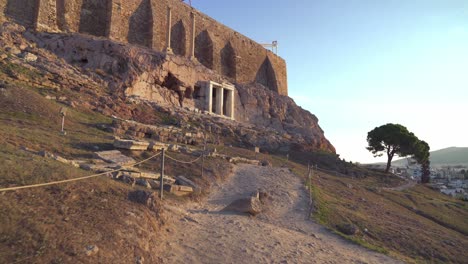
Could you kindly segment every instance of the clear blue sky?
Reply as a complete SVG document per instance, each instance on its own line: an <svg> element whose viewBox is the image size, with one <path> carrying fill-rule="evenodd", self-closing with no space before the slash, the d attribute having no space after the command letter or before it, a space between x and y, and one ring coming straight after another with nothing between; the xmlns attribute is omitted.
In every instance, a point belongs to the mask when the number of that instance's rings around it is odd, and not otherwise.
<svg viewBox="0 0 468 264"><path fill-rule="evenodd" d="M337 149L337 153L347 160L363 162L378 161L365 149L367 132L377 126L387 123L399 123L406 126L420 138L428 142L433 150L453 146L468 147L468 0L290 0L286 1L270 0L254 0L220 1L192 0L192 5L208 15L260 43L279 40L279 55L286 60L288 67L289 94L297 103L317 116L326 136Z"/></svg>

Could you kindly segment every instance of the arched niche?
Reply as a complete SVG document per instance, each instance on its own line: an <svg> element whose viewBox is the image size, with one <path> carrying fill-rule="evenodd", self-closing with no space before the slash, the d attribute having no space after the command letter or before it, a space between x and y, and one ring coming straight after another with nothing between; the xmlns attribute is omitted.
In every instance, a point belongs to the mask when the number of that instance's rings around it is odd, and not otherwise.
<svg viewBox="0 0 468 264"><path fill-rule="evenodd" d="M148 47L152 47L153 43L153 14L152 9L151 0L142 0L140 4L133 14L130 17L128 34L127 38L129 43Z"/></svg>
<svg viewBox="0 0 468 264"><path fill-rule="evenodd" d="M171 46L173 53L177 55L184 56L186 55L186 29L184 24L182 20L179 20L177 23L172 26L171 31Z"/></svg>
<svg viewBox="0 0 468 264"><path fill-rule="evenodd" d="M6 15L12 18L20 24L27 26L35 26L38 17L39 7L39 0L7 0L5 11Z"/></svg>
<svg viewBox="0 0 468 264"><path fill-rule="evenodd" d="M259 69L257 72L255 81L267 87L271 90L278 92L278 87L276 73L272 64L270 60L267 56L264 60Z"/></svg>
<svg viewBox="0 0 468 264"><path fill-rule="evenodd" d="M100 36L107 37L109 33L112 9L112 0L102 0L98 1L94 0L83 0L81 8L80 20L79 27L79 32L88 34L96 36Z"/></svg>
<svg viewBox="0 0 468 264"><path fill-rule="evenodd" d="M225 46L221 49L221 74L231 78L236 79L237 70L236 59L236 53L231 43L232 42L227 42Z"/></svg>
<svg viewBox="0 0 468 264"><path fill-rule="evenodd" d="M195 39L195 56L199 62L205 66L210 69L213 69L214 60L213 59L213 53L214 53L212 37L211 39L210 34L207 30L204 30L197 35Z"/></svg>

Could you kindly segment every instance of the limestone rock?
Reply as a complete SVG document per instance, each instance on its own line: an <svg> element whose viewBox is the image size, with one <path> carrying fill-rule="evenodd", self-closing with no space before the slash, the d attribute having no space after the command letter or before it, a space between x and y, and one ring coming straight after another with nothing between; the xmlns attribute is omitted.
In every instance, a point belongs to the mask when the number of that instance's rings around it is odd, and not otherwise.
<svg viewBox="0 0 468 264"><path fill-rule="evenodd" d="M166 183L164 186L164 190L177 196L185 196L190 194L193 193L193 188L189 186L177 185L166 185Z"/></svg>
<svg viewBox="0 0 468 264"><path fill-rule="evenodd" d="M107 151L95 152L95 155L101 159L107 162L122 165L127 165L135 163L135 160L127 156L123 155L120 151L116 150L110 150L112 151Z"/></svg>
<svg viewBox="0 0 468 264"><path fill-rule="evenodd" d="M262 204L259 198L257 197L248 197L250 198L245 198L239 199L233 202L223 209L223 211L231 211L243 213L247 213L254 216L262 212Z"/></svg>
<svg viewBox="0 0 468 264"><path fill-rule="evenodd" d="M33 62L37 61L38 57L35 55L31 53L27 52L26 51L23 55L23 59L27 62Z"/></svg>
<svg viewBox="0 0 468 264"><path fill-rule="evenodd" d="M132 140L116 139L114 142L114 147L122 149L135 150L147 150L150 144L149 142L139 141Z"/></svg>
<svg viewBox="0 0 468 264"><path fill-rule="evenodd" d="M192 181L183 176L177 176L176 179L176 184L181 185L189 186L193 188L195 192L199 193L200 191L201 193L201 188L196 184Z"/></svg>
<svg viewBox="0 0 468 264"><path fill-rule="evenodd" d="M99 248L95 245L88 245L87 247L86 245L85 252L86 256L91 256L95 255L99 252Z"/></svg>

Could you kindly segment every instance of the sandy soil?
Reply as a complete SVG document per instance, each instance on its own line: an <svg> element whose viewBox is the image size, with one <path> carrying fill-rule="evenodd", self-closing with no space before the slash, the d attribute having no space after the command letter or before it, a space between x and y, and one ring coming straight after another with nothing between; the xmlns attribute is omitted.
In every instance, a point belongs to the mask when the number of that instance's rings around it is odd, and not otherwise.
<svg viewBox="0 0 468 264"><path fill-rule="evenodd" d="M331 233L319 225L307 219L308 209L308 196L301 179L293 175L288 169L264 167L249 165L237 165L232 176L220 186L214 186L215 191L202 203L198 204L194 203L188 204L182 208L178 207L167 206L175 222L173 227L168 228L166 241L158 254L162 263L400 263L389 257L366 249L351 243ZM219 211L235 199L247 197L261 187L268 191L272 199L270 210L255 217Z"/></svg>

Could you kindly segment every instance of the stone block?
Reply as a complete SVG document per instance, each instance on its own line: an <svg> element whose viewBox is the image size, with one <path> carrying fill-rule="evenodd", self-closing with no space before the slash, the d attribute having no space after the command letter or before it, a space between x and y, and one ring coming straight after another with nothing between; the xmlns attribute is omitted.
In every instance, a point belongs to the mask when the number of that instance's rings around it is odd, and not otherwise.
<svg viewBox="0 0 468 264"><path fill-rule="evenodd" d="M148 149L150 150L157 151L161 150L163 148L168 149L168 145L160 142L153 142L149 143Z"/></svg>
<svg viewBox="0 0 468 264"><path fill-rule="evenodd" d="M122 149L135 150L147 150L150 144L149 142L140 141L130 140L116 139L114 142L114 147Z"/></svg>
<svg viewBox="0 0 468 264"><path fill-rule="evenodd" d="M110 150L112 151L107 151L95 152L95 155L99 158L109 163L112 163L120 165L129 165L135 163L134 159L124 155L119 151L117 150Z"/></svg>
<svg viewBox="0 0 468 264"><path fill-rule="evenodd" d="M164 186L164 190L168 192L177 196L185 196L190 194L193 193L193 188L189 186L173 185L165 184Z"/></svg>
<svg viewBox="0 0 468 264"><path fill-rule="evenodd" d="M196 184L192 181L183 176L177 176L176 179L176 183L179 185L183 185L192 187L194 191L198 193L199 192L201 191L201 188Z"/></svg>

